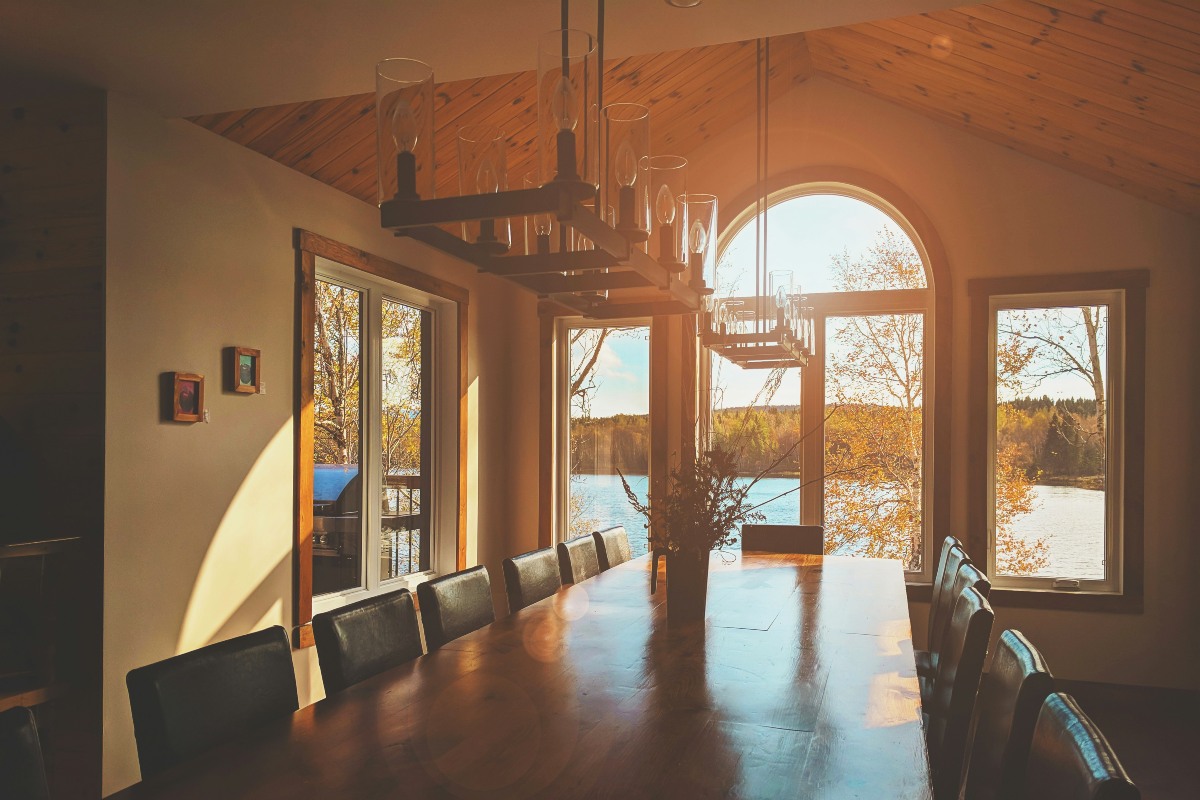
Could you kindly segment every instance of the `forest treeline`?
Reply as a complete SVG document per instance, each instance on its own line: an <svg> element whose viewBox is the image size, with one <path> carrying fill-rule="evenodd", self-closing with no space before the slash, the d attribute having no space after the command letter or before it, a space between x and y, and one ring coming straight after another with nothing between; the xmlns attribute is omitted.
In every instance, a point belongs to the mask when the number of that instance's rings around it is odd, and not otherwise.
<svg viewBox="0 0 1200 800"><path fill-rule="evenodd" d="M1013 462L1031 482L1056 483L1103 488L1104 441L1095 423L1096 401L1087 399L1025 398L1001 404L998 410L998 445L1013 445ZM737 454L740 473L748 475L758 474L791 448L791 453L771 473L783 476L798 474L801 447L795 445L804 434L798 406L775 406L762 409L733 408L716 411L713 422L713 444ZM574 473L609 474L614 466L629 474L645 474L648 470L649 432L647 415L620 414L610 417L572 420L571 431ZM831 451L862 447L855 435L865 425L886 429L889 417L903 413L897 407L859 404L840 406L826 421L826 447ZM875 461L898 457L893 453L858 454Z"/></svg>

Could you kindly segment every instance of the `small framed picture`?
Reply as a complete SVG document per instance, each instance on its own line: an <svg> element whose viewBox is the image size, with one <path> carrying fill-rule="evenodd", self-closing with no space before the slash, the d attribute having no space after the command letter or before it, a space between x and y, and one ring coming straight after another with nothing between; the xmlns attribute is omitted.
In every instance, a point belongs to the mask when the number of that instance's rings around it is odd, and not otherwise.
<svg viewBox="0 0 1200 800"><path fill-rule="evenodd" d="M175 372L173 376L172 407L172 417L173 421L190 422L202 422L204 411L204 377L198 374Z"/></svg>
<svg viewBox="0 0 1200 800"><path fill-rule="evenodd" d="M261 381L261 350L241 347L232 347L231 382L233 391L240 393L259 393Z"/></svg>

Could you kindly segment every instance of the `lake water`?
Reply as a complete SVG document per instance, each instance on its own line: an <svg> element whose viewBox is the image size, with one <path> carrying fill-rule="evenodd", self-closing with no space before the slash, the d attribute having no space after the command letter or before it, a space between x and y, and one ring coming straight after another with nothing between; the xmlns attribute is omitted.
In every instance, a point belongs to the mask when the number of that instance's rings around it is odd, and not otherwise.
<svg viewBox="0 0 1200 800"><path fill-rule="evenodd" d="M1028 540L1044 538L1049 547L1050 563L1039 575L1050 577L1103 578L1105 492L1071 487L1034 485L1035 510L1017 520L1018 535ZM600 527L622 524L628 533L635 556L644 554L648 548L642 518L629 506L619 477L614 475L581 475L577 485L587 499L586 517L599 520ZM767 523L795 524L799 517L799 491L764 505L759 511L765 514ZM797 486L795 479L767 478L755 485L748 496L753 504L762 503ZM630 484L644 499L647 485L646 476L629 476Z"/></svg>

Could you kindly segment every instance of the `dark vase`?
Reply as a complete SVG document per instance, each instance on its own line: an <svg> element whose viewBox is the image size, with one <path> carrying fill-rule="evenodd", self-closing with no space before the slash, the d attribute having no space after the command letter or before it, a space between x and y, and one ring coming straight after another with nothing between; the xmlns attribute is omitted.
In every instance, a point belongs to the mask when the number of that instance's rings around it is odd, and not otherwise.
<svg viewBox="0 0 1200 800"><path fill-rule="evenodd" d="M683 552L666 554L667 567L666 586L668 623L672 625L701 622L705 619L710 553Z"/></svg>

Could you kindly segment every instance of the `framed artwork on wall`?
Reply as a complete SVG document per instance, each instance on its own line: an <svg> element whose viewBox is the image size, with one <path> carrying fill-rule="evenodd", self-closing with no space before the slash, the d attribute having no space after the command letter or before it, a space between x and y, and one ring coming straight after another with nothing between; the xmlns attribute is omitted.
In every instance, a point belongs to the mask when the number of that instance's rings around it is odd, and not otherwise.
<svg viewBox="0 0 1200 800"><path fill-rule="evenodd" d="M261 393L261 352L257 349L241 347L230 348L230 388L236 393Z"/></svg>
<svg viewBox="0 0 1200 800"><path fill-rule="evenodd" d="M176 372L173 374L172 403L172 420L183 422L202 422L204 411L204 376L192 373Z"/></svg>

